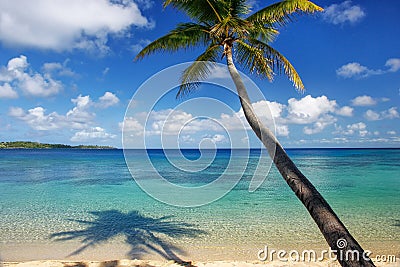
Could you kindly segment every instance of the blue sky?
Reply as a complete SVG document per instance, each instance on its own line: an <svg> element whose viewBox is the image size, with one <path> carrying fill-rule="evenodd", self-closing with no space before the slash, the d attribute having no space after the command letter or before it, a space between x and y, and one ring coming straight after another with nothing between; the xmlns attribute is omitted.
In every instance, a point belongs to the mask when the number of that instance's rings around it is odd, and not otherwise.
<svg viewBox="0 0 400 267"><path fill-rule="evenodd" d="M167 78L161 78L163 69L195 59L202 49L191 49L173 54L157 54L133 63L136 53L149 42L166 33L178 23L189 21L186 16L170 8L163 9L160 1L136 0L85 0L54 1L50 0L0 1L0 141L28 140L52 143L109 145L121 147L122 128L126 130L126 136L132 139L132 146L165 147L194 147L203 146L231 147L259 146L258 142L242 118L239 102L233 91L222 87L231 87L225 68L217 66L210 81L218 84L204 84L197 91L183 99L175 99L176 88L167 88ZM291 61L303 79L307 91L299 94L284 76L276 76L272 83L248 74L249 90L256 113L275 129L279 140L287 147L400 147L400 29L399 24L400 2L393 0L382 3L376 0L354 1L322 1L313 1L326 11L316 16L301 16L283 29L273 45ZM143 83L153 75L155 84L143 93L134 94L144 89ZM254 10L274 2L251 0ZM158 102L150 103L152 98L158 99L160 92L167 92ZM124 120L125 113L131 101L130 108Z"/></svg>

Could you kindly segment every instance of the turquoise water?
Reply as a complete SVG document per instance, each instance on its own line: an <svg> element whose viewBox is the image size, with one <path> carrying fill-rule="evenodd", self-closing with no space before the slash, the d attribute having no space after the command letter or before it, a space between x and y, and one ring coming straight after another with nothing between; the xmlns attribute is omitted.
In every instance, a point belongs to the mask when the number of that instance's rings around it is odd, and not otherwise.
<svg viewBox="0 0 400 267"><path fill-rule="evenodd" d="M324 240L305 209L290 190L273 166L259 190L249 193L248 186L258 160L259 150L251 151L250 155L220 149L217 153L202 153L204 161L211 159L211 165L198 172L185 172L169 164L161 150L149 150L150 160L165 178L174 183L193 187L206 184L217 178L232 160L234 166L245 160L249 159L243 178L230 192L217 201L199 207L189 208L176 207L159 202L143 192L132 178L125 162L122 150L56 150L0 150L0 259L5 260L23 260L73 257L94 259L125 258L168 258L181 257L197 260L209 259L214 260L234 259L256 260L256 252L267 244L272 248L289 250L298 248L317 249L327 248ZM324 196L351 232L364 248L379 254L387 253L400 255L400 149L301 149L287 151L297 165ZM149 183L153 181L148 169L140 169L144 151L131 151L131 156L138 158L132 172L134 176ZM202 155L196 150L186 150L182 154L194 163ZM226 175L233 179L241 174L234 170ZM178 150L168 155L173 159L179 156Z"/></svg>

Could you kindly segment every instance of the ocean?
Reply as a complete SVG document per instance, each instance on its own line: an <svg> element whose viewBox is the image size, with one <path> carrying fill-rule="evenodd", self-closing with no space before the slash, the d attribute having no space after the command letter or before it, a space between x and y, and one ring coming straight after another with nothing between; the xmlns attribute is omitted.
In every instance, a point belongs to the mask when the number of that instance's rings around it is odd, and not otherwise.
<svg viewBox="0 0 400 267"><path fill-rule="evenodd" d="M304 207L285 183L275 167L270 168L266 162L256 175L264 182L253 192L249 192L249 186L259 163L260 150L244 151L222 150L215 151L177 150L166 153L161 150L126 150L127 164L122 150L46 149L39 150L25 149L0 150L0 261L10 261L56 259L78 259L101 260L120 258L206 260L257 260L257 252L267 246L276 250L307 249L328 249L326 242ZM373 255L394 255L400 258L400 149L289 149L288 153L299 168L311 181L325 198L363 248L372 251ZM164 179L182 189L178 195L159 187L155 193L145 187L157 183L154 170L148 168L149 161ZM227 178L214 187L227 191L213 195L213 187L206 187L224 173ZM192 201L198 197L189 188L204 188L200 202Z"/></svg>

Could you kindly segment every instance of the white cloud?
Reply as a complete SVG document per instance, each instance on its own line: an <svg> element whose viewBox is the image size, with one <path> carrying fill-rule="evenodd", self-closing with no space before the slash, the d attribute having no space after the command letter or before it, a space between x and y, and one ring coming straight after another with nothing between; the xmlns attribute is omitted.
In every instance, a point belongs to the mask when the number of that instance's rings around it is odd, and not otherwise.
<svg viewBox="0 0 400 267"><path fill-rule="evenodd" d="M66 113L65 119L71 122L71 126L74 128L79 129L85 128L87 123L91 122L95 116L96 115L88 110L92 106L92 102L89 96L84 96L80 95L76 98L71 100L71 102L75 104L75 107L70 110Z"/></svg>
<svg viewBox="0 0 400 267"><path fill-rule="evenodd" d="M40 74L29 75L28 73L23 73L21 78L19 78L18 86L25 94L35 96L42 97L46 97L54 95L59 93L63 87L61 82L54 80L48 75L43 76Z"/></svg>
<svg viewBox="0 0 400 267"><path fill-rule="evenodd" d="M350 78L354 77L359 78L365 78L369 76L374 75L384 74L385 72L381 70L373 70L361 65L361 64L356 62L352 62L342 66L338 69L336 71L337 75L346 78Z"/></svg>
<svg viewBox="0 0 400 267"><path fill-rule="evenodd" d="M58 62L52 62L44 63L42 68L45 73L54 74L54 75L63 76L73 77L77 75L76 73L66 66L69 61L68 58L67 60L65 60L63 64L62 64Z"/></svg>
<svg viewBox="0 0 400 267"><path fill-rule="evenodd" d="M27 61L27 57L23 55L22 55L19 57L10 59L7 65L7 70L10 71L24 71L28 66L29 65Z"/></svg>
<svg viewBox="0 0 400 267"><path fill-rule="evenodd" d="M363 96L359 96L351 100L353 106L371 106L376 105L377 101L370 96L364 95Z"/></svg>
<svg viewBox="0 0 400 267"><path fill-rule="evenodd" d="M147 136L166 135L180 135L180 139L187 135L184 142L195 138L193 134L210 131L220 133L224 131L238 131L243 130L250 131L251 129L247 122L242 109L238 111L227 114L223 113L212 118L205 119L194 115L183 110L166 109L147 113L143 113L132 114L119 124L121 130L125 124L125 129L126 133L132 136L140 136L144 131ZM254 111L262 122L271 129L275 128L277 136L289 136L290 131L289 129L290 125L304 125L303 132L308 135L319 133L337 121L337 115L349 117L353 115L353 108L348 106L340 107L335 100L330 100L327 96L313 97L309 95L299 99L289 99L287 106L281 103L262 100L252 104ZM211 138L211 134L206 137Z"/></svg>
<svg viewBox="0 0 400 267"><path fill-rule="evenodd" d="M262 100L251 104L254 110L261 122L272 129L274 122L275 124L276 134L280 136L286 136L290 133L287 125L284 125L285 121L282 114L286 108L286 106L277 102L273 102ZM240 110L230 115L226 114L222 114L218 120L229 130L238 130L245 129L249 130L251 129L247 122L242 107Z"/></svg>
<svg viewBox="0 0 400 267"><path fill-rule="evenodd" d="M336 117L332 116L335 114L349 117L353 115L353 108L347 106L339 107L335 100L329 100L326 96L314 97L308 95L298 100L294 98L288 99L288 106L277 102L264 101L266 100L256 102L252 104L253 108L255 112L262 122L272 128L272 123L271 116L274 118L276 133L279 136L289 136L289 125L292 124L303 124L301 125L312 124L310 126L306 126L303 130L305 134L314 134L320 132L330 125L337 121ZM226 127L230 130L243 129L242 122L246 129L250 129L245 119L242 108L233 115L221 114L221 120Z"/></svg>
<svg viewBox="0 0 400 267"><path fill-rule="evenodd" d="M289 129L288 125L276 125L276 132L277 136L288 136L289 134Z"/></svg>
<svg viewBox="0 0 400 267"><path fill-rule="evenodd" d="M16 118L26 122L31 128L36 130L43 131L58 129L64 126L64 127L68 125L68 123L65 119L65 117L61 116L55 112L46 115L44 108L39 106L32 109L29 109L26 113L22 108L16 107L11 107L9 111L9 115Z"/></svg>
<svg viewBox="0 0 400 267"><path fill-rule="evenodd" d="M73 142L82 142L94 140L101 141L115 138L117 136L116 135L108 133L103 128L99 127L93 127L88 129L84 129L81 131L77 132L72 136L70 140Z"/></svg>
<svg viewBox="0 0 400 267"><path fill-rule="evenodd" d="M372 121L379 120L381 119L379 114L376 112L371 110L367 110L364 115L364 117L368 120Z"/></svg>
<svg viewBox="0 0 400 267"><path fill-rule="evenodd" d="M388 71L391 72L398 72L396 71L400 70L400 58L392 58L387 60L385 66L389 68Z"/></svg>
<svg viewBox="0 0 400 267"><path fill-rule="evenodd" d="M395 135L398 133L396 131L390 130L392 131L387 131L387 134L390 135Z"/></svg>
<svg viewBox="0 0 400 267"><path fill-rule="evenodd" d="M349 117L353 116L353 108L346 106L341 107L337 104L336 100L329 100L326 96L314 97L307 95L301 99L297 100L293 98L288 100L288 114L285 121L289 124L312 124L303 128L303 132L308 135L322 132L326 127L335 123L338 119L333 115L338 115L342 116Z"/></svg>
<svg viewBox="0 0 400 267"><path fill-rule="evenodd" d="M367 110L364 115L364 116L367 120L374 121L386 119L393 119L400 118L400 115L397 110L397 107L392 107L387 110L386 110L379 112L379 113L372 110Z"/></svg>
<svg viewBox="0 0 400 267"><path fill-rule="evenodd" d="M26 1L22 0L0 1L0 41L8 45L16 46L32 47L44 49L50 49L58 51L76 49L96 49L102 51L107 50L107 41L110 34L117 35L121 35L133 26L142 27L150 27L154 25L147 18L143 16L137 4L131 1L89 0L63 0L59 1L47 0Z"/></svg>
<svg viewBox="0 0 400 267"><path fill-rule="evenodd" d="M182 142L186 143L191 144L195 142L195 139L193 138L189 135L184 135L179 138L183 141Z"/></svg>
<svg viewBox="0 0 400 267"><path fill-rule="evenodd" d="M335 113L341 116L349 117L353 116L353 111L354 109L348 106L343 106L343 107L336 110Z"/></svg>
<svg viewBox="0 0 400 267"><path fill-rule="evenodd" d="M65 115L58 114L57 112L52 112L46 115L46 110L42 107L39 106L26 111L19 107L11 107L9 111L9 115L26 123L33 129L43 131L58 129L77 129L79 130L86 129L94 123L95 113L91 111L91 108L98 106L90 98L90 96L84 96L80 95L76 98L70 100L74 105L73 109L68 110ZM102 103L100 99L98 103Z"/></svg>
<svg viewBox="0 0 400 267"><path fill-rule="evenodd" d="M365 17L365 13L360 6L356 5L352 5L352 1L344 1L343 3L339 4L333 4L325 8L325 10L323 14L323 18L328 21L336 25L339 24L343 24L347 22L352 23L354 23L360 20L364 17Z"/></svg>
<svg viewBox="0 0 400 267"><path fill-rule="evenodd" d="M381 75L387 73L393 72L397 72L400 68L400 59L398 58L391 58L386 61L385 65L388 69L384 70L380 69L374 70L360 64L361 63L355 62L349 63L342 66L338 69L336 70L336 74L339 76L346 78L366 78L372 75Z"/></svg>
<svg viewBox="0 0 400 267"><path fill-rule="evenodd" d="M284 109L285 109L285 105L281 104L282 103L268 101L262 100L264 101L259 101L252 104L254 110L258 116L263 117L268 117L272 116L275 120L275 118L280 118ZM269 107L269 112L268 110ZM270 115L269 113L270 110Z"/></svg>
<svg viewBox="0 0 400 267"><path fill-rule="evenodd" d="M329 112L333 113L337 106L336 100L329 100L325 95L318 97L314 98L308 95L299 100L292 98L288 100L288 117L289 121L298 124L304 124L313 123L317 121L325 114L329 113Z"/></svg>
<svg viewBox="0 0 400 267"><path fill-rule="evenodd" d="M151 135L157 134L170 135L177 135L185 125L185 132L190 133L200 129L193 125L187 126L186 125L193 118L192 114L186 112L182 110L176 110L168 109L166 110L156 111L152 111L149 116L149 118L147 122L150 127L150 129L146 131L146 134Z"/></svg>
<svg viewBox="0 0 400 267"><path fill-rule="evenodd" d="M330 115L325 115L325 116L313 124L312 127L307 127L309 126L304 127L303 132L308 135L319 133L323 131L326 127L336 122L337 120L337 119Z"/></svg>
<svg viewBox="0 0 400 267"><path fill-rule="evenodd" d="M210 67L211 74L207 77L210 79L223 79L230 78L230 75L227 68L217 65Z"/></svg>
<svg viewBox="0 0 400 267"><path fill-rule="evenodd" d="M61 82L53 79L50 73L46 73L42 74L35 72L29 69L29 64L26 56L22 55L15 58L10 59L6 67L0 67L0 82L4 82L9 83L10 86L16 88L23 91L25 95L41 97L48 97L57 94L62 90L63 86ZM47 66L48 69L51 66Z"/></svg>
<svg viewBox="0 0 400 267"><path fill-rule="evenodd" d="M352 62L354 63L349 63L340 67L337 71L336 70L337 75L348 78L364 74L368 72L368 68L359 64L360 63Z"/></svg>
<svg viewBox="0 0 400 267"><path fill-rule="evenodd" d="M20 117L24 116L25 112L22 108L18 107L10 107L9 111L9 115L13 117Z"/></svg>
<svg viewBox="0 0 400 267"><path fill-rule="evenodd" d="M362 122L358 122L358 123L351 124L346 126L346 130L345 130L340 134L349 135L353 135L357 133L362 137L366 136L368 133L369 132L365 129L367 128L366 124Z"/></svg>
<svg viewBox="0 0 400 267"><path fill-rule="evenodd" d="M119 103L119 98L114 94L110 92L105 92L105 94L99 98L97 105L102 108L107 108L111 106L113 106Z"/></svg>
<svg viewBox="0 0 400 267"><path fill-rule="evenodd" d="M10 99L14 98L18 98L18 93L11 87L9 83L4 83L6 84L0 85L0 98L10 98Z"/></svg>
<svg viewBox="0 0 400 267"><path fill-rule="evenodd" d="M382 112L382 117L385 118L392 119L399 118L400 116L397 110L397 107L392 107L387 110Z"/></svg>
<svg viewBox="0 0 400 267"><path fill-rule="evenodd" d="M139 135L138 136L143 134L144 127L136 118L132 117L125 117L124 121L119 123L119 125L120 129L124 131L126 133L137 135Z"/></svg>
<svg viewBox="0 0 400 267"><path fill-rule="evenodd" d="M204 138L206 139L210 139L213 143L217 144L218 143L226 143L227 141L227 139L225 135L220 134L216 134L211 137Z"/></svg>

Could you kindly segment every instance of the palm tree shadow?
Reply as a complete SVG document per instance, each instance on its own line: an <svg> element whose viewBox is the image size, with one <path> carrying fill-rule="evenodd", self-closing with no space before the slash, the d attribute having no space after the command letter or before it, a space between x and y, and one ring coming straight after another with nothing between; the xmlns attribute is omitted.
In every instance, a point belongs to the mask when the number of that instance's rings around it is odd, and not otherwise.
<svg viewBox="0 0 400 267"><path fill-rule="evenodd" d="M81 239L82 246L67 256L77 255L86 249L103 243L117 236L125 236L125 241L129 244L131 248L128 255L131 259L135 258L140 259L144 254L155 253L166 259L175 261L184 265L191 264L180 259L178 255L186 255L185 251L165 240L165 237L177 238L186 237L196 237L207 232L194 228L192 224L184 223L170 220L174 216L166 216L158 218L147 217L142 215L137 211L132 211L128 213L124 213L117 210L110 210L106 211L93 211L88 213L96 217L93 221L69 219L86 226L86 228L82 230L66 231L53 234L49 237L57 241L64 241L76 239Z"/></svg>

